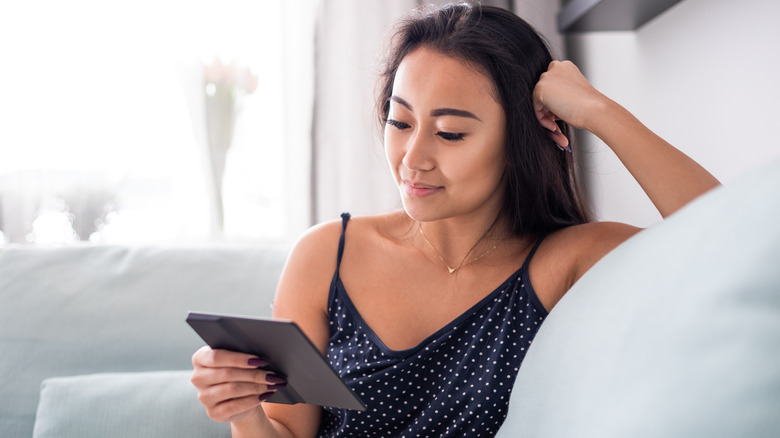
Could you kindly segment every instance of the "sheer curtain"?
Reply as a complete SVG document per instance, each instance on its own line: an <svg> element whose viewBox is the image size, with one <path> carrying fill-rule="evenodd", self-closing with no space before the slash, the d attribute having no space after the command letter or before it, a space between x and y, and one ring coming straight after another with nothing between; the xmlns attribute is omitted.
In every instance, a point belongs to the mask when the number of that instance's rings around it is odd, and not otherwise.
<svg viewBox="0 0 780 438"><path fill-rule="evenodd" d="M227 55L201 61L201 68L181 70L183 82L188 83L189 105L193 126L199 133L198 142L207 159L207 179L209 186L211 235L219 237L253 239L289 244L310 225L310 202L311 132L314 80L314 27L316 0L296 0L280 2L247 3L253 12L239 35L211 51ZM237 56L230 49L239 50Z"/></svg>
<svg viewBox="0 0 780 438"><path fill-rule="evenodd" d="M390 26L397 18L417 6L416 0L399 0L390 2L381 0L350 0L336 1L320 0L318 10L316 40L316 94L314 111L313 188L313 223L337 219L340 212L349 211L354 214L371 214L389 210L400 206L395 187L385 162L381 139L381 130L376 121L374 110L374 88L377 75L383 39Z"/></svg>
<svg viewBox="0 0 780 438"><path fill-rule="evenodd" d="M219 239L282 242L291 240L310 224L309 202L310 134L313 81L313 37L316 0L261 2L246 0L140 0L133 2L106 2L97 0L45 1L4 3L0 15L0 52L4 57L0 78L4 91L0 111L0 243L67 243L86 241L113 243L141 243Z"/></svg>

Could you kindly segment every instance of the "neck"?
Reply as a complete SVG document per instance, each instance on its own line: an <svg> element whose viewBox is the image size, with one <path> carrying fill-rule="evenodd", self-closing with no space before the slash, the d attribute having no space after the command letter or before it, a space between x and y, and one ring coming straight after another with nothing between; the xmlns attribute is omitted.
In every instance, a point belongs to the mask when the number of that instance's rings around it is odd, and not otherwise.
<svg viewBox="0 0 780 438"><path fill-rule="evenodd" d="M459 268L486 256L499 245L501 236L505 236L506 226L498 217L490 221L482 221L478 224L453 223L452 221L417 222L422 240L442 263L448 268L451 273Z"/></svg>

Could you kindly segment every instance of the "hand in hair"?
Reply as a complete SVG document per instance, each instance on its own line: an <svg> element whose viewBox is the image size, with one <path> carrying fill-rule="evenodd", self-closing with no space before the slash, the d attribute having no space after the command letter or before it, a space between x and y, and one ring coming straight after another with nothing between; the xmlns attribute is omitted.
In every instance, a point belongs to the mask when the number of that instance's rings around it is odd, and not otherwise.
<svg viewBox="0 0 780 438"><path fill-rule="evenodd" d="M608 99L593 87L582 74L575 64L569 61L552 61L546 72L542 74L534 89L533 97L535 113L540 124L552 132L551 137L559 146L564 147L568 146L568 139L559 131L556 121L561 120L576 128L588 129L588 117L592 112L593 108Z"/></svg>
<svg viewBox="0 0 780 438"><path fill-rule="evenodd" d="M692 159L651 131L624 108L592 87L575 65L567 61L562 62L552 61L535 86L533 96L535 113L541 125L552 131L557 130L556 120L562 120L574 127L584 129L594 134L612 150L639 184L664 218L708 190L719 185L719 181ZM563 146L569 142L563 135L552 133L551 137L558 144Z"/></svg>

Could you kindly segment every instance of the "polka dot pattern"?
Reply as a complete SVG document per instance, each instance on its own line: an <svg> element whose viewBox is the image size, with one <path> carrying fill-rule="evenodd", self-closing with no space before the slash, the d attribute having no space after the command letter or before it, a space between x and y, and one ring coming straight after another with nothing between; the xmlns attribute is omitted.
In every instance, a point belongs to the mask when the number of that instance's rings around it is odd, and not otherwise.
<svg viewBox="0 0 780 438"><path fill-rule="evenodd" d="M494 436L505 419L510 395L520 365L533 338L547 314L530 285L527 269L533 250L522 267L493 292L453 321L413 348L406 350L393 350L384 345L362 318L350 299L336 271L330 293L329 306L330 339L327 349L327 358L337 372L368 406L365 412L326 407L319 435L327 437L432 437ZM342 244L338 253L341 259Z"/></svg>

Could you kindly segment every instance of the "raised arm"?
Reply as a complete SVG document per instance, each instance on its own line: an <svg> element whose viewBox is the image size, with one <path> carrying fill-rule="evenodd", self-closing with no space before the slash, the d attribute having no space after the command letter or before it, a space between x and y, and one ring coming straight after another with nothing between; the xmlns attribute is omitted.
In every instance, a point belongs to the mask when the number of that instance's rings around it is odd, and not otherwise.
<svg viewBox="0 0 780 438"><path fill-rule="evenodd" d="M719 181L700 165L647 128L627 110L592 87L573 63L553 61L546 72L541 77L534 91L534 104L537 116L542 125L553 132L553 138L561 147L568 146L568 139L558 131L555 120L563 120L572 126L586 130L597 136L610 147L642 188L664 218L673 213L698 196L719 185Z"/></svg>

